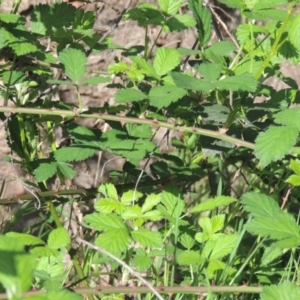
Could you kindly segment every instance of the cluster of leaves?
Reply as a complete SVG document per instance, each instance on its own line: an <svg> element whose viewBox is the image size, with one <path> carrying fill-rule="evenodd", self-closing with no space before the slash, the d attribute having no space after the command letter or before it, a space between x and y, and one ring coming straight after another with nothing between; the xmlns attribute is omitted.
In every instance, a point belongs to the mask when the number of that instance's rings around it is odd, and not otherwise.
<svg viewBox="0 0 300 300"><path fill-rule="evenodd" d="M29 297L26 299L42 299L46 300L55 298L60 299L81 299L79 296L66 290L61 290L62 284L68 277L68 273L64 272L65 268L64 258L67 253L66 247L70 244L70 240L69 233L63 228L59 228L51 231L49 235L46 243L41 239L30 234L11 232L5 235L0 235L0 259L1 263L0 282L6 291L8 299L21 299L24 292L31 289L33 282L38 289L45 287L48 291L35 296ZM25 245L31 249L25 252Z"/></svg>
<svg viewBox="0 0 300 300"><path fill-rule="evenodd" d="M300 298L295 283L298 273L297 248L300 243L300 230L294 216L280 209L277 199L290 195L289 209L298 204L300 164L296 157L299 153L300 109L290 107L300 101L298 84L292 79L283 75L278 67L284 58L295 64L299 63L300 43L300 14L295 14L296 1L275 0L247 1L233 0L219 1L239 11L245 21L236 30L236 41L221 41L210 43L213 30L212 13L200 0L187 0L189 14L180 14L183 0L157 0L158 4L141 3L124 14L125 20L133 20L145 29L145 45L126 48L112 43L111 38L94 33L95 13L83 11L65 3L34 6L27 26L24 18L14 13L0 15L0 50L5 62L0 71L3 81L0 92L5 104L12 101L17 109L21 108L61 111L61 116L45 114L0 116L7 123L8 143L20 159L15 161L36 179L31 185L43 191L47 190L47 180L56 175L63 182L76 176L72 162L82 161L102 151L123 157L126 161L122 171L109 174L121 185L106 184L99 186L95 212L85 216L83 226L86 237L140 271L146 271L152 283L166 285L183 284L198 285L236 285L246 282L250 285L266 284L261 299ZM41 239L25 233L7 232L0 239L0 281L9 298L17 299L34 284L35 288L48 290L37 299L50 299L56 297L65 299L78 297L62 290L70 275L62 261L70 255L75 265L77 249L72 249L69 233L61 227L58 202L72 201L66 197L58 197L54 204L53 197L40 200L47 202L51 216L47 218L50 224L53 220L59 228L45 233L41 231ZM172 34L196 26L198 47L194 49L158 47L149 44L148 26L159 26L161 31ZM107 88L117 88L114 106L105 105L100 108L83 107L79 86L109 83L113 77L119 77L119 83L108 84ZM153 141L154 132L150 125L171 119L186 129L180 141L172 137L171 143L177 150L165 155ZM88 54L103 52L108 49L120 49L126 60L115 59L104 77L87 69ZM118 272L119 265L106 256L98 257L95 253L78 250L85 262L83 270L76 268L79 282L93 272L91 263L110 263L113 271ZM76 118L87 117L96 113L113 115L108 122L111 129L105 132L76 124ZM78 106L52 100L53 87L60 84L74 86L77 92ZM72 144L57 149L52 133L61 125ZM265 79L275 75L289 87L278 92L263 83ZM232 197L232 170L242 175L247 185L235 191L236 197ZM149 164L149 173L139 171L139 164L144 158ZM49 51L45 44L45 39L58 44L54 51ZM121 125L117 118L120 113L125 114L130 122ZM138 190L126 189L127 184L140 183ZM269 100L260 104L255 101L258 96L265 96ZM63 111L74 111L74 117L65 117ZM239 140L251 149L239 148ZM266 286L280 283L283 279L289 281L279 286ZM287 5L287 10L278 9L277 5ZM47 151L42 147L46 142L51 146ZM58 69L59 77L53 75L53 68ZM160 183L176 183L165 188ZM204 129L199 136L197 129ZM123 186L124 193L117 192Z"/></svg>

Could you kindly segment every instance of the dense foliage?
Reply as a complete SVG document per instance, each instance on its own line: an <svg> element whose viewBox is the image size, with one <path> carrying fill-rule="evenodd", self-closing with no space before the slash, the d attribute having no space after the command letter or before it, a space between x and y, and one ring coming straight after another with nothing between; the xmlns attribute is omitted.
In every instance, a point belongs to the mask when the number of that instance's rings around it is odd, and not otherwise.
<svg viewBox="0 0 300 300"><path fill-rule="evenodd" d="M242 20L234 35L236 39L212 42L213 20L211 10L199 0L187 0L187 14L180 13L183 0L158 0L157 4L141 3L135 8L122 12L120 19L136 21L145 31L145 44L127 48L113 43L109 34L96 34L93 29L97 14L64 3L42 4L34 7L28 22L16 13L20 4L17 0L10 14L0 13L1 86L0 91L4 104L0 108L0 116L5 125L8 143L13 153L7 160L25 170L32 180L26 182L31 188L31 193L19 199L0 199L2 205L22 202L21 210L24 214L38 210L40 222L15 233L11 228L23 214L18 214L5 224L0 240L0 288L8 299L80 299L82 293L89 299L125 299L125 294L141 299L198 299L199 295L208 299L300 299L298 286L300 230L299 222L300 147L299 140L300 126L299 89L295 80L282 74L280 66L284 59L297 65L300 57L300 15L296 9L299 1L275 0L224 0L220 2L240 12ZM122 171L111 171L111 182L101 184L97 189L64 188L76 175L73 162L87 159L103 151L125 158ZM161 47L151 43L148 35L150 26L159 26L162 32L177 32L195 27L198 41L192 49ZM83 107L79 86L105 84L116 91L113 106L106 104L101 107ZM122 50L122 59L115 58L105 74L87 69L88 56L92 53L104 53L113 49ZM78 105L52 100L58 85L68 85L76 88ZM110 127L106 131L79 125L77 119L103 119ZM278 91L263 82L274 75L287 84L287 88ZM58 147L55 140L55 131L59 126L70 139L69 144ZM92 211L80 219L79 205L96 198ZM60 190L49 190L49 179L58 178L62 186ZM153 142L158 128L165 128L165 134L159 143ZM163 143L175 150L166 152L161 149ZM170 137L173 131L180 132L180 138ZM102 284L105 275L108 285ZM263 95L264 101L255 101Z"/></svg>

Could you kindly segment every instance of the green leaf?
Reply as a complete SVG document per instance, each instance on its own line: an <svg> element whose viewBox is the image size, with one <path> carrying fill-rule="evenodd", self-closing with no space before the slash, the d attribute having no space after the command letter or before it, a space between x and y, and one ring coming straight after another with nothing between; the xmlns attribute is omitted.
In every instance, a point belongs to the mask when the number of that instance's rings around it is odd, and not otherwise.
<svg viewBox="0 0 300 300"><path fill-rule="evenodd" d="M118 200L107 198L102 198L102 199L96 202L94 206L95 209L100 212L105 214L112 213L115 209L118 213L122 213L124 209L124 205L119 202Z"/></svg>
<svg viewBox="0 0 300 300"><path fill-rule="evenodd" d="M2 73L2 77L4 85L9 86L11 86L17 84L22 83L29 80L27 76L23 73L19 71L9 70L11 71L5 71Z"/></svg>
<svg viewBox="0 0 300 300"><path fill-rule="evenodd" d="M59 161L61 162L57 162L57 167L59 171L63 174L63 176L69 179L73 179L75 176L75 172L72 165L71 165L67 163L63 162Z"/></svg>
<svg viewBox="0 0 300 300"><path fill-rule="evenodd" d="M199 55L200 53L200 51L199 50L195 50L187 48L179 47L181 48L177 48L177 51L182 55Z"/></svg>
<svg viewBox="0 0 300 300"><path fill-rule="evenodd" d="M222 65L218 63L203 63L199 66L198 70L201 75L206 79L212 81L210 80L214 80L218 79L221 73L222 69Z"/></svg>
<svg viewBox="0 0 300 300"><path fill-rule="evenodd" d="M89 146L91 145L82 145L78 146L74 145L75 146L71 145L71 146L58 149L54 154L56 160L59 161L64 162L77 161L81 161L86 159L92 156L100 150L100 148Z"/></svg>
<svg viewBox="0 0 300 300"><path fill-rule="evenodd" d="M158 0L158 3L162 12L167 16L170 16L176 14L179 10L182 4L183 0Z"/></svg>
<svg viewBox="0 0 300 300"><path fill-rule="evenodd" d="M215 86L208 81L207 80L195 78L191 76L177 72L171 72L171 76L176 86L187 90L194 90L202 92L206 94L208 94L215 89Z"/></svg>
<svg viewBox="0 0 300 300"><path fill-rule="evenodd" d="M31 249L30 252L32 254L36 257L49 257L54 255L55 250L53 250L47 247L35 247Z"/></svg>
<svg viewBox="0 0 300 300"><path fill-rule="evenodd" d="M150 210L154 207L160 203L161 199L161 194L149 194L145 200L144 204L142 206L142 213L144 213Z"/></svg>
<svg viewBox="0 0 300 300"><path fill-rule="evenodd" d="M46 160L39 160L39 164L37 168L33 171L33 173L37 181L40 182L44 181L50 178L55 175L57 168L57 163L52 161L48 159L44 159Z"/></svg>
<svg viewBox="0 0 300 300"><path fill-rule="evenodd" d="M51 34L52 29L56 27L57 28L62 28L65 26L70 26L75 14L76 9L70 5L63 3L57 3L50 6L45 4L36 5L33 10L31 14L31 18L30 27L32 32L42 35Z"/></svg>
<svg viewBox="0 0 300 300"><path fill-rule="evenodd" d="M151 138L153 135L151 128L149 125L145 124L140 125L136 124L131 124L127 123L126 126L128 133L131 137L141 138L148 139L146 138Z"/></svg>
<svg viewBox="0 0 300 300"><path fill-rule="evenodd" d="M214 81L215 86L220 90L237 91L244 91L255 92L257 87L258 83L255 79L252 74L248 73L245 73L238 75L224 78L224 79L218 81Z"/></svg>
<svg viewBox="0 0 300 300"><path fill-rule="evenodd" d="M179 192L177 188L173 186L169 186L168 188L164 189L164 190L161 195L162 195L162 199L161 202L165 207L169 215L176 219L179 219L181 215L185 208L185 205L183 200L179 198Z"/></svg>
<svg viewBox="0 0 300 300"><path fill-rule="evenodd" d="M211 53L217 56L229 56L233 53L232 52L236 50L236 46L232 42L228 41L222 41L214 43L204 51L205 55L209 55Z"/></svg>
<svg viewBox="0 0 300 300"><path fill-rule="evenodd" d="M151 89L149 93L149 97L151 105L160 109L164 107L167 107L172 103L177 101L183 97L188 93L185 89L173 86L158 86L151 88Z"/></svg>
<svg viewBox="0 0 300 300"><path fill-rule="evenodd" d="M7 39L6 40L6 36L5 34L6 30L2 27L1 29L0 27L0 49L3 49L5 47Z"/></svg>
<svg viewBox="0 0 300 300"><path fill-rule="evenodd" d="M225 214L220 214L218 215L217 215L211 218L212 232L214 233L220 231L224 226L225 218Z"/></svg>
<svg viewBox="0 0 300 300"><path fill-rule="evenodd" d="M193 12L193 15L196 21L197 25L196 24L198 35L198 40L201 47L205 47L208 43L210 39L212 29L211 22L212 24L212 19L211 14L207 8L203 5L202 0L188 0L188 5L189 9Z"/></svg>
<svg viewBox="0 0 300 300"><path fill-rule="evenodd" d="M0 20L5 23L13 23L11 24L23 23L23 25L26 21L25 18L15 14L0 13Z"/></svg>
<svg viewBox="0 0 300 300"><path fill-rule="evenodd" d="M286 109L281 111L274 116L274 121L279 124L295 127L300 131L300 108L289 108L291 109Z"/></svg>
<svg viewBox="0 0 300 300"><path fill-rule="evenodd" d="M227 269L226 270L226 272L230 273L236 273L234 269L229 267L228 266L228 265L223 262L219 260L210 260L207 269L207 273L210 278L213 278L211 277L215 276L216 271L221 270Z"/></svg>
<svg viewBox="0 0 300 300"><path fill-rule="evenodd" d="M137 242L141 244L142 246L147 247L153 247L162 248L163 246L163 242L161 234L159 232L155 232L147 229L137 229L139 230L132 231L131 234L132 238Z"/></svg>
<svg viewBox="0 0 300 300"><path fill-rule="evenodd" d="M54 3L51 5L41 4L35 6L33 11L31 14L31 18L30 27L32 32L43 35L47 33L49 34L52 28L61 28L70 26L74 20L76 9L74 6L66 3Z"/></svg>
<svg viewBox="0 0 300 300"><path fill-rule="evenodd" d="M124 62L122 61L114 64L109 65L108 70L111 73L116 74L125 72L129 70L130 68L130 66Z"/></svg>
<svg viewBox="0 0 300 300"><path fill-rule="evenodd" d="M14 53L18 56L19 56L27 54L32 53L38 50L37 46L31 43L27 42L26 42L23 40L18 40L20 41L10 42L6 44L14 51Z"/></svg>
<svg viewBox="0 0 300 300"><path fill-rule="evenodd" d="M272 19L278 21L283 22L287 15L287 11L286 10L278 9L259 9L261 10L249 11L244 11L244 15L250 19L253 19L265 21L265 22L269 20L267 19Z"/></svg>
<svg viewBox="0 0 300 300"><path fill-rule="evenodd" d="M250 41L252 33L268 33L268 30L264 27L252 24L242 24L238 26L236 33L237 38L240 44L243 45L249 41Z"/></svg>
<svg viewBox="0 0 300 300"><path fill-rule="evenodd" d="M289 35L289 39L290 41L297 50L300 51L300 39L299 35L300 27L300 13L298 13L294 19L293 19L291 27L288 33Z"/></svg>
<svg viewBox="0 0 300 300"><path fill-rule="evenodd" d="M222 258L227 255L230 254L233 249L237 243L238 239L238 235L220 235L217 240L209 240L205 245L203 249L203 254L206 259L210 260L214 260Z"/></svg>
<svg viewBox="0 0 300 300"><path fill-rule="evenodd" d="M192 208L190 212L193 213L198 213L200 212L212 210L218 207L222 206L226 206L232 203L237 201L236 199L228 196L219 196L215 198L211 198L206 200Z"/></svg>
<svg viewBox="0 0 300 300"><path fill-rule="evenodd" d="M107 197L117 200L118 200L119 196L118 198L118 193L115 186L111 183L106 183L104 184L106 191L106 193Z"/></svg>
<svg viewBox="0 0 300 300"><path fill-rule="evenodd" d="M268 130L259 134L255 141L254 152L256 156L260 161L261 167L265 167L272 162L282 159L284 156L290 152L292 148L296 143L298 136L299 132L296 127L286 126L281 126L279 127L274 127L268 128Z"/></svg>
<svg viewBox="0 0 300 300"><path fill-rule="evenodd" d="M63 64L66 72L66 74L69 78L77 83L83 76L86 70L86 68L87 58L84 52L78 49L71 48L67 48L60 52L59 55L60 62Z"/></svg>
<svg viewBox="0 0 300 300"><path fill-rule="evenodd" d="M66 250L65 249L61 251L56 251L56 255L54 255L47 257L43 257L39 258L37 268L36 268L38 271L42 271L48 275L49 280L48 284L54 288L56 290L57 290L62 287L61 286L61 282L65 281L63 274L65 266L64 261L63 263L65 252L66 254Z"/></svg>
<svg viewBox="0 0 300 300"><path fill-rule="evenodd" d="M244 205L244 209L250 213L254 218L249 221L244 227L251 233L263 236L269 236L270 238L279 240L282 239L294 239L290 242L294 242L294 246L298 245L300 240L300 228L293 217L293 216L287 213L283 212L273 198L269 196L263 194L255 193L245 193L242 198L242 204Z"/></svg>
<svg viewBox="0 0 300 300"><path fill-rule="evenodd" d="M125 228L119 228L117 229L113 229L108 231L108 232L101 234L97 237L95 241L95 245L99 246L110 252L114 254L119 254L123 251L125 251L130 241L130 236L129 238L128 230Z"/></svg>
<svg viewBox="0 0 300 300"><path fill-rule="evenodd" d="M98 86L99 84L111 82L111 78L109 77L103 77L99 76L97 77L92 77L84 80L79 83L80 87L81 85L90 84L94 86Z"/></svg>
<svg viewBox="0 0 300 300"><path fill-rule="evenodd" d="M275 300L300 299L300 292L299 288L295 283L289 282L284 282L277 285L265 286L263 287L263 291L260 298L262 300Z"/></svg>
<svg viewBox="0 0 300 300"><path fill-rule="evenodd" d="M161 220L163 217L160 211L156 210L153 210L149 211L143 214L142 217L144 220L157 221Z"/></svg>
<svg viewBox="0 0 300 300"><path fill-rule="evenodd" d="M254 7L254 10L270 8L274 8L274 7L283 5L287 5L289 1L285 0L256 0L253 9ZM248 0L250 2L251 0L250 1Z"/></svg>
<svg viewBox="0 0 300 300"><path fill-rule="evenodd" d="M170 48L158 48L155 55L153 63L153 67L154 67L158 75L162 76L168 73L168 72L172 70L180 64L180 55L177 51L177 50Z"/></svg>
<svg viewBox="0 0 300 300"><path fill-rule="evenodd" d="M274 244L270 246L265 248L264 251L263 255L261 259L261 264L262 266L266 266L270 265L273 261L281 256L282 256L283 252L278 246L277 248Z"/></svg>
<svg viewBox="0 0 300 300"><path fill-rule="evenodd" d="M75 6L65 3L54 3L50 6L51 14L51 18L49 19L49 23L54 27L58 28L67 27L71 25L74 20L75 16L76 10ZM47 18L44 16L43 20Z"/></svg>
<svg viewBox="0 0 300 300"><path fill-rule="evenodd" d="M31 246L32 245L36 246L37 245L44 245L45 243L44 241L39 238L29 234L14 232L10 232L6 234L6 236L14 238L18 240L24 244L25 245Z"/></svg>
<svg viewBox="0 0 300 300"><path fill-rule="evenodd" d="M127 206L128 205L129 205L134 201L138 201L143 195L143 194L137 191L130 190L124 193L123 194L121 198L121 203L122 203Z"/></svg>
<svg viewBox="0 0 300 300"><path fill-rule="evenodd" d="M126 103L130 102L139 101L146 99L147 99L147 95L140 91L135 89L126 88L119 91L115 94L115 99L116 103Z"/></svg>
<svg viewBox="0 0 300 300"><path fill-rule="evenodd" d="M27 253L24 249L24 244L20 241L18 239L2 235L0 235L0 284L4 287L8 299L22 299L22 293L26 291L31 287L33 280L33 272L35 268L36 263L35 257Z"/></svg>
<svg viewBox="0 0 300 300"><path fill-rule="evenodd" d="M149 269L150 269L151 265L152 265L153 261L150 257L146 255L146 253L143 255L135 255L134 259L132 261L134 267L137 268L138 271L145 271Z"/></svg>
<svg viewBox="0 0 300 300"><path fill-rule="evenodd" d="M232 8L241 9L241 10L246 8L246 6L244 2L239 0L220 0L218 1Z"/></svg>
<svg viewBox="0 0 300 300"><path fill-rule="evenodd" d="M165 25L168 26L169 30L172 32L178 32L187 29L197 24L196 23L195 19L191 16L186 14L184 15L177 15L173 16L166 21ZM178 50L177 48L176 50Z"/></svg>
<svg viewBox="0 0 300 300"><path fill-rule="evenodd" d="M81 144L97 146L99 145L99 139L95 134L95 132L90 129L87 128L87 127L72 123L67 125L63 128L65 129L67 134L77 143Z"/></svg>
<svg viewBox="0 0 300 300"><path fill-rule="evenodd" d="M157 73L154 67L149 64L145 59L138 56L130 56L130 59L138 65L138 67L142 69L142 70L145 74L150 76L156 79L159 79L160 77Z"/></svg>
<svg viewBox="0 0 300 300"><path fill-rule="evenodd" d="M49 235L47 243L49 248L54 249L59 249L67 247L70 244L71 240L69 234L66 229L62 228L58 228L53 230L52 230Z"/></svg>
<svg viewBox="0 0 300 300"><path fill-rule="evenodd" d="M199 219L198 223L204 232L209 233L213 232L212 231L212 222L210 218L206 216L204 216Z"/></svg>
<svg viewBox="0 0 300 300"><path fill-rule="evenodd" d="M140 218L141 218L141 207L137 205L132 205L134 206L126 207L126 210L124 212L121 217L125 220L134 220Z"/></svg>
<svg viewBox="0 0 300 300"><path fill-rule="evenodd" d="M290 163L290 169L298 175L300 175L300 161L298 160L291 160Z"/></svg>
<svg viewBox="0 0 300 300"><path fill-rule="evenodd" d="M277 203L275 202L273 198L264 194L252 192L249 192L242 195L242 201L241 201L244 206L244 209L252 214L254 217L267 218L271 217L276 214L281 213L281 210Z"/></svg>
<svg viewBox="0 0 300 300"><path fill-rule="evenodd" d="M298 175L292 175L288 177L286 181L285 179L285 182L290 184L294 186L300 186L300 176Z"/></svg>
<svg viewBox="0 0 300 300"><path fill-rule="evenodd" d="M183 245L183 247L187 248L188 250L192 248L195 244L195 242L194 238L189 235L189 234L185 232L186 233L181 234L179 238L179 242Z"/></svg>
<svg viewBox="0 0 300 300"><path fill-rule="evenodd" d="M127 230L123 220L118 216L114 214L106 214L106 215L98 213L92 213L94 214L85 215L84 220L88 223L95 229L100 231L104 230L105 231L109 231L117 229L125 229Z"/></svg>
<svg viewBox="0 0 300 300"><path fill-rule="evenodd" d="M140 3L138 8L135 8L130 10L124 15L126 19L136 20L138 22L139 26L146 26L151 24L154 25L162 25L164 21L164 19L161 13L155 5L148 3L143 2L141 3Z"/></svg>
<svg viewBox="0 0 300 300"><path fill-rule="evenodd" d="M201 257L199 252L191 250L186 250L181 252L177 255L176 259L179 265L199 265L203 263L204 259Z"/></svg>

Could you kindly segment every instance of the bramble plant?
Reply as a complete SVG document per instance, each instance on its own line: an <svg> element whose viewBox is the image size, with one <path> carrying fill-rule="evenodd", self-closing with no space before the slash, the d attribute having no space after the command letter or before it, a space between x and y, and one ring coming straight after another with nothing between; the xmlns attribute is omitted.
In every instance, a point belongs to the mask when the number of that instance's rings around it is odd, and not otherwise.
<svg viewBox="0 0 300 300"><path fill-rule="evenodd" d="M82 299L82 295L88 299L125 299L125 295L133 295L137 299L198 299L199 295L208 299L300 299L299 282L299 260L300 230L299 222L300 150L299 138L300 128L299 88L295 79L283 75L280 66L284 59L295 65L300 61L300 24L299 1L277 0L219 0L224 4L240 13L242 20L232 40L212 39L215 23L211 8L200 0L187 0L187 12L182 14L183 0L159 0L154 4L142 2L135 8L126 7L110 31L103 34L94 33L96 13L64 3L42 4L33 7L28 21L17 13L21 1L15 1L10 13L0 13L1 95L0 117L4 123L8 143L13 155L6 160L22 168L32 180L24 182L32 193L13 199L0 199L0 205L22 203L21 212L1 226L0 249L0 299ZM103 151L125 159L122 171L110 171L111 182L100 184L96 189L65 188L77 175L72 163L85 160ZM144 45L135 45L129 48L113 43L110 34L121 20L134 21L144 30ZM100 84L116 90L115 104L98 107L84 107L80 86ZM156 42L162 33L179 32L194 27L198 37L192 48L174 48L158 46ZM104 73L86 67L90 53L102 53L116 49L122 52ZM77 105L52 100L59 85L76 87ZM13 232L12 227L24 213L36 211L40 214L39 224L24 228L22 232ZM102 119L110 126L107 132L77 124L77 119ZM55 130L60 127L71 140L69 145L58 147L55 141ZM289 87L278 91L263 82L274 75ZM79 218L74 211L94 198L93 212ZM54 177L59 178L62 188L50 191L48 181ZM165 128L165 134L159 145L153 141L158 128ZM149 30L153 25L161 29L152 43ZM165 153L160 148L162 142L171 144L174 150ZM180 131L180 139L170 138L170 131ZM104 275L109 278L107 284L103 284ZM68 211L63 207L67 204L72 208ZM266 101L256 101L262 95Z"/></svg>

